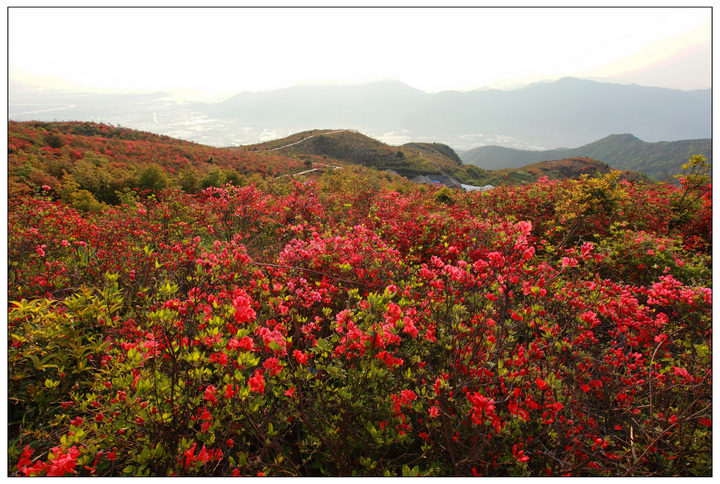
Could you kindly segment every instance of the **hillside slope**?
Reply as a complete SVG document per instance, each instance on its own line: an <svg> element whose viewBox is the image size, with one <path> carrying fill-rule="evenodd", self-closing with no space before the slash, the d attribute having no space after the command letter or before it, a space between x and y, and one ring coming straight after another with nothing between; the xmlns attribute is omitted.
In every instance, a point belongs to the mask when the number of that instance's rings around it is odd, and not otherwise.
<svg viewBox="0 0 720 484"><path fill-rule="evenodd" d="M118 202L120 193L131 189L158 188L174 183L190 194L210 186L220 186L226 182L238 182L244 176L259 175L263 176L298 171L303 166L300 160L271 153L258 153L217 148L154 134L111 125L86 122L28 122L20 123L10 121L8 127L8 190L10 196L27 193L46 185L54 193L69 199L73 193L87 193L99 201L113 204Z"/></svg>
<svg viewBox="0 0 720 484"><path fill-rule="evenodd" d="M586 158L576 158L515 169L489 171L464 163L451 147L438 143L410 143L399 146L389 145L352 130L313 130L270 142L246 147L216 148L126 128L94 123L72 122L51 123L40 122L10 123L8 137L8 197L47 192L51 196L87 210L100 210L104 204L116 205L139 191L157 191L173 186L192 194L210 187L221 187L228 183L239 186L290 175L310 174L323 176L328 167L344 167L377 184L410 183L405 179L389 174L389 170L410 179L418 175L447 175L468 186L529 184L543 176L553 179L575 178L583 174L603 174L611 170L608 165ZM625 179L643 179L636 174L625 173ZM334 176L344 178L341 171Z"/></svg>
<svg viewBox="0 0 720 484"><path fill-rule="evenodd" d="M460 153L460 157L464 162L489 170L509 168L517 168L542 161L576 157L589 157L603 161L616 169L637 171L663 182L666 177L682 173L681 165L687 162L691 155L703 155L711 163L711 139L699 139L651 143L643 141L630 134L621 134L610 136L577 148L548 150L544 151L519 150L497 146L484 146Z"/></svg>
<svg viewBox="0 0 720 484"><path fill-rule="evenodd" d="M463 164L460 158L450 146L437 143L411 143L400 146L388 145L354 130L313 130L303 132L281 139L235 149L256 152L272 152L291 157L300 157L309 161L313 157L330 158L381 170L392 170L404 176L414 176L420 174L452 174L457 172Z"/></svg>
<svg viewBox="0 0 720 484"><path fill-rule="evenodd" d="M614 170L607 164L589 157L570 157L561 159L528 164L521 167L486 171L485 184L490 184L495 186L533 183L543 177L553 180L576 179L583 175L587 175L593 177L607 174ZM628 170L615 170L620 172L620 180L637 181L651 184L655 182L643 174Z"/></svg>

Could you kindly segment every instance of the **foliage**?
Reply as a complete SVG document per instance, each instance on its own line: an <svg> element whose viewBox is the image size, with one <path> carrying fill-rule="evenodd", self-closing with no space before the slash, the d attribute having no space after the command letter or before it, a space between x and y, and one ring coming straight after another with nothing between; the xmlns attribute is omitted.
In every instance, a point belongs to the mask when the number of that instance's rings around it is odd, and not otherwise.
<svg viewBox="0 0 720 484"><path fill-rule="evenodd" d="M163 171L158 165L153 163L148 165L140 174L138 181L139 188L152 191L160 191L167 187L167 180Z"/></svg>
<svg viewBox="0 0 720 484"><path fill-rule="evenodd" d="M712 427L711 236L711 199L706 178L690 174L684 188L620 180L616 174L539 182L469 193L414 185L393 176L357 168L324 171L316 180L250 176L244 182L187 193L174 188L118 191L120 203L85 212L55 197L52 187L10 197L8 209L8 458L10 475L149 476L386 476L706 476L712 474ZM116 140L130 135L117 129Z"/></svg>

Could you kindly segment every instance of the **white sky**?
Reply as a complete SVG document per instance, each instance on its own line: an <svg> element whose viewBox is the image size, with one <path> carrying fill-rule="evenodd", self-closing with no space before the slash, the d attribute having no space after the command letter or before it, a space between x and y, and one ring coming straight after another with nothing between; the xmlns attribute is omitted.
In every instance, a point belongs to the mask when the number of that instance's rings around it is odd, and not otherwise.
<svg viewBox="0 0 720 484"><path fill-rule="evenodd" d="M382 78L400 80L425 91L475 88L509 80L541 80L575 75L605 77L637 69L699 43L711 44L711 12L710 8L409 8L119 8L11 8L8 12L8 61L10 78L27 79L27 74L57 77L90 87L110 87L124 89L194 89L213 93L267 90L308 82L350 82Z"/></svg>

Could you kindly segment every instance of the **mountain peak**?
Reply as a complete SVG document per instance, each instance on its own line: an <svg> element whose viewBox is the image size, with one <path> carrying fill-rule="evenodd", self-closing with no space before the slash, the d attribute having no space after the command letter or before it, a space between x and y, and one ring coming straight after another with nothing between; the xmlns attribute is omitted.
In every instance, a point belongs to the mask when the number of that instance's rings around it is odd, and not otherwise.
<svg viewBox="0 0 720 484"><path fill-rule="evenodd" d="M642 143L644 142L634 135L627 133L622 134L614 134L607 137L600 141L611 141L619 143Z"/></svg>

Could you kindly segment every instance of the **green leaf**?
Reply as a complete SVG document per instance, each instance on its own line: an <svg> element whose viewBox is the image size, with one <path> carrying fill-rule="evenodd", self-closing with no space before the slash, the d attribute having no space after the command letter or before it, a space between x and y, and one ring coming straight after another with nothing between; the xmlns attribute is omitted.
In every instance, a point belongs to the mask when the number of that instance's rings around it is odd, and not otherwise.
<svg viewBox="0 0 720 484"><path fill-rule="evenodd" d="M402 476L405 477L418 477L420 473L418 464L411 469L408 465L404 465L402 469Z"/></svg>

